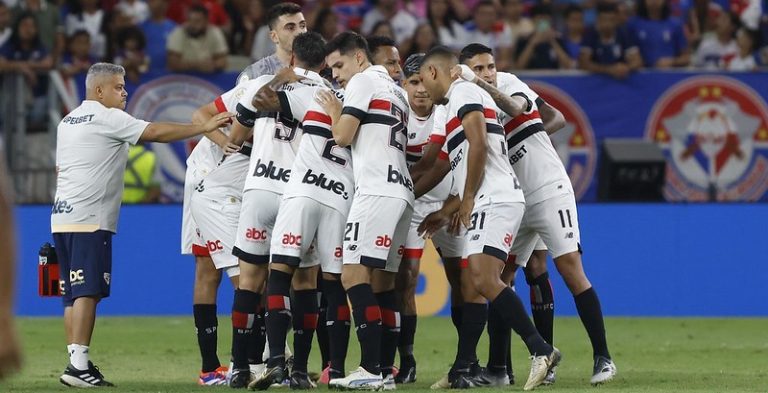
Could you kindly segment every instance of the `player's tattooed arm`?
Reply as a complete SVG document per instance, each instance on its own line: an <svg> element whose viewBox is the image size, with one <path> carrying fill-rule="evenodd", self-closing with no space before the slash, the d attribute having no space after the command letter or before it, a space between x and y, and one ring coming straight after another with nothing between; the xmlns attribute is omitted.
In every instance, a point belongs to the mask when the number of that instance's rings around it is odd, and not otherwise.
<svg viewBox="0 0 768 393"><path fill-rule="evenodd" d="M473 111L464 115L461 121L467 141L469 145L466 158L467 162L467 168L465 185L463 197L459 211L459 218L464 226L470 228L470 216L474 207L474 201L477 190L479 189L484 177L484 171L488 153L485 118L483 113L479 111Z"/></svg>
<svg viewBox="0 0 768 393"><path fill-rule="evenodd" d="M305 78L296 75L292 67L284 67L273 78L273 79L260 88L253 97L252 102L253 106L260 111L275 112L282 110L277 92L284 85L302 80Z"/></svg>
<svg viewBox="0 0 768 393"><path fill-rule="evenodd" d="M452 71L463 79L475 83L489 94L500 109L505 113L512 117L516 116L531 109L532 104L529 99L522 93L517 93L510 96L503 93L494 86L477 77L474 73L468 66L462 64L456 66Z"/></svg>

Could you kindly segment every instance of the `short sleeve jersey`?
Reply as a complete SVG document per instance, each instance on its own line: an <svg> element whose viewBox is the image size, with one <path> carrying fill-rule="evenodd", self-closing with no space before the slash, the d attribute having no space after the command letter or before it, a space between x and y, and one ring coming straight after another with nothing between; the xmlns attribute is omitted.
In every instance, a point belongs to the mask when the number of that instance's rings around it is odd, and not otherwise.
<svg viewBox="0 0 768 393"><path fill-rule="evenodd" d="M282 113L288 113L302 123L303 135L292 168L292 174L284 193L284 198L299 196L310 198L334 209L346 216L352 201L354 182L351 152L349 148L342 148L336 144L331 131L332 120L315 100L315 94L325 87L305 87L290 91L279 92ZM338 90L335 95L343 101L344 95Z"/></svg>
<svg viewBox="0 0 768 393"><path fill-rule="evenodd" d="M534 204L546 199L562 194L573 193L573 189L567 173L543 126L538 108L539 96L526 84L514 75L507 73L497 73L497 79L498 89L503 93L509 95L522 93L533 104L529 110L513 118L501 112L501 119L506 137L509 157L515 173L518 177L525 196L526 203Z"/></svg>
<svg viewBox="0 0 768 393"><path fill-rule="evenodd" d="M486 129L487 151L488 155L484 170L484 176L476 193L476 203L524 202L524 196L509 162L503 128L498 121L496 107L490 95L473 83L459 79L453 82L447 94L448 100L447 108L446 139L440 157L449 160L452 170L454 183L458 190L460 198L464 197L467 172L467 157L469 146L462 123L462 119L471 112L478 111L484 115Z"/></svg>
<svg viewBox="0 0 768 393"><path fill-rule="evenodd" d="M413 183L408 170L405 158L405 150L407 143L407 125L409 110L405 92L391 79L383 66L371 66L352 77L346 86L342 114L352 115L361 121L359 129L351 145L356 193L363 195L385 196L402 199L412 205L414 200Z"/></svg>
<svg viewBox="0 0 768 393"><path fill-rule="evenodd" d="M270 191L282 194L291 176L291 170L301 138L301 124L287 113L258 111L252 104L252 98L261 87L272 80L273 75L266 75L246 82L247 89L237 105L237 121L247 127L253 127L253 149L251 155L248 175L246 179L244 190L258 189ZM304 86L313 86L324 85L323 78L316 73L295 67L296 74L306 76L304 80L281 87L280 90L291 90Z"/></svg>
<svg viewBox="0 0 768 393"><path fill-rule="evenodd" d="M120 109L106 107L96 101L86 100L60 121L57 130L57 146L56 150L57 182L55 200L51 213L51 227L53 233L70 232L93 232L99 230L116 232L117 223L124 185L123 180L128 154L129 145L136 144L149 123L135 118Z"/></svg>
<svg viewBox="0 0 768 393"><path fill-rule="evenodd" d="M414 164L422 158L424 149L431 140L431 135L435 132L435 128L442 128L442 134L444 135L446 112L446 107L442 105L435 105L430 115L425 118L420 117L411 110L408 125L408 144L406 150L406 159L409 166ZM452 176L446 175L440 183L427 193L420 197L416 202L443 202L448 198L452 182Z"/></svg>

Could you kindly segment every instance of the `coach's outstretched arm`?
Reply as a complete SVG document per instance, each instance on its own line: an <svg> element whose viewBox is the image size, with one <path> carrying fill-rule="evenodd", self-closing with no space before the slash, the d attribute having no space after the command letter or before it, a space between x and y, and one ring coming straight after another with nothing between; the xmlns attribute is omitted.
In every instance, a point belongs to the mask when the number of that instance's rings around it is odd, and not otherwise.
<svg viewBox="0 0 768 393"><path fill-rule="evenodd" d="M202 134L220 147L224 152L227 155L233 154L239 150L239 146L230 143L227 135L219 129ZM192 124L203 124L220 112L214 101L199 107L193 114L191 120Z"/></svg>
<svg viewBox="0 0 768 393"><path fill-rule="evenodd" d="M146 127L139 140L142 142L170 142L184 139L204 133L214 131L226 125L235 114L227 112L216 114L203 124L189 124L165 122L155 122L151 123Z"/></svg>

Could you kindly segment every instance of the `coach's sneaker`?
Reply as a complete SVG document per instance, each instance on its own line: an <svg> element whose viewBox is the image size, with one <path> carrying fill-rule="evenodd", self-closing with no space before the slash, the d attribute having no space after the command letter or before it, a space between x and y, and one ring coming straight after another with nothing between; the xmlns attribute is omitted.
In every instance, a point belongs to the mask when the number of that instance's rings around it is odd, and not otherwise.
<svg viewBox="0 0 768 393"><path fill-rule="evenodd" d="M115 385L105 380L98 367L89 361L87 370L80 370L69 364L60 378L60 382L65 385L71 387L85 388L98 387L114 387Z"/></svg>
<svg viewBox="0 0 768 393"><path fill-rule="evenodd" d="M307 390L316 388L317 386L311 379L308 374L303 372L294 370L291 374L289 382L289 385L292 390Z"/></svg>
<svg viewBox="0 0 768 393"><path fill-rule="evenodd" d="M198 385L205 386L213 386L226 385L227 383L228 368L224 366L219 366L216 370L209 372L201 372L198 379Z"/></svg>
<svg viewBox="0 0 768 393"><path fill-rule="evenodd" d="M546 377L547 373L560 362L561 356L560 351L556 348L553 347L553 351L548 355L532 356L532 361L530 373L527 381L524 387L524 391L529 391L534 389L541 384Z"/></svg>
<svg viewBox="0 0 768 393"><path fill-rule="evenodd" d="M551 368L547 374L547 375L542 383L542 385L549 386L553 385L555 383L556 379L556 368L558 367L555 367Z"/></svg>
<svg viewBox="0 0 768 393"><path fill-rule="evenodd" d="M611 359L601 356L597 356L594 363L593 374L590 381L592 385L597 385L606 382L610 381L617 374L617 369L614 363Z"/></svg>
<svg viewBox="0 0 768 393"><path fill-rule="evenodd" d="M369 372L362 367L359 367L344 378L332 379L329 382L329 389L350 390L366 390L377 391L383 389L383 379L381 374L373 374Z"/></svg>
<svg viewBox="0 0 768 393"><path fill-rule="evenodd" d="M254 380L249 383L248 388L251 390L266 390L274 384L282 384L285 379L286 370L281 365L276 367L268 367L260 374L255 377Z"/></svg>
<svg viewBox="0 0 768 393"><path fill-rule="evenodd" d="M510 381L505 369L501 370L492 370L483 366L477 375L474 375L471 380L474 386L479 387L501 387L510 385Z"/></svg>
<svg viewBox="0 0 768 393"><path fill-rule="evenodd" d="M232 388L240 389L248 387L249 383L255 378L256 374L249 369L234 369L231 374L229 385Z"/></svg>

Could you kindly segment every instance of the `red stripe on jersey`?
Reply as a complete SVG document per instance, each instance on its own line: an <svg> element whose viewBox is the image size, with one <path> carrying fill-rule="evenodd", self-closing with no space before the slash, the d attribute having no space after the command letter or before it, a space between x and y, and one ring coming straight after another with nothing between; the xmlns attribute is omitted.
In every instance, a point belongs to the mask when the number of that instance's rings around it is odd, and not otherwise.
<svg viewBox="0 0 768 393"><path fill-rule="evenodd" d="M458 117L454 117L448 121L446 125L446 135L448 135L454 130L461 125L461 121Z"/></svg>
<svg viewBox="0 0 768 393"><path fill-rule="evenodd" d="M225 105L221 96L220 96L216 98L214 102L215 106L219 113L227 112L227 110L226 105Z"/></svg>
<svg viewBox="0 0 768 393"><path fill-rule="evenodd" d="M437 144L441 146L443 145L446 139L446 136L443 135L433 134L430 137L429 142Z"/></svg>
<svg viewBox="0 0 768 393"><path fill-rule="evenodd" d="M377 99L372 99L369 105L369 109L377 109L389 111L391 108L391 104L389 101L385 100Z"/></svg>
<svg viewBox="0 0 768 393"><path fill-rule="evenodd" d="M487 108L484 108L484 112L483 110L484 116L485 118L495 120L497 119L497 115L495 110Z"/></svg>
<svg viewBox="0 0 768 393"><path fill-rule="evenodd" d="M447 152L441 150L438 154L438 158L444 160L448 160L449 158L449 156Z"/></svg>
<svg viewBox="0 0 768 393"><path fill-rule="evenodd" d="M315 121L326 124L330 126L332 125L332 121L330 117L331 116L326 115L326 114L314 111L307 111L306 115L305 116L304 121Z"/></svg>
<svg viewBox="0 0 768 393"><path fill-rule="evenodd" d="M509 133L513 131L518 127L524 123L533 120L537 119L541 119L538 109L528 114L521 114L515 117L506 124L504 126L505 133Z"/></svg>
<svg viewBox="0 0 768 393"><path fill-rule="evenodd" d="M413 145L409 145L406 147L406 151L411 152L417 153L421 153L422 152L424 147L426 144L426 142L424 143Z"/></svg>

